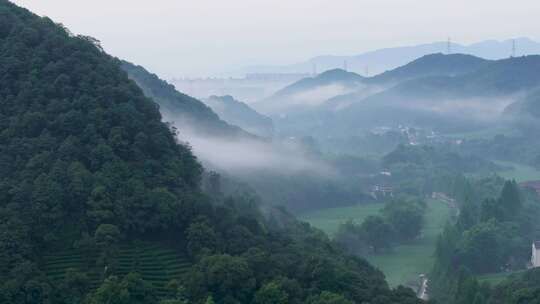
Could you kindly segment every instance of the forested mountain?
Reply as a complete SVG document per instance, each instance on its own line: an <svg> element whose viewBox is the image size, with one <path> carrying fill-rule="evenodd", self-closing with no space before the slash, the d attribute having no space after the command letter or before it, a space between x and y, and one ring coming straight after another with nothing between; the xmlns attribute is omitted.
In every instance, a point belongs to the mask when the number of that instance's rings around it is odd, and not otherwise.
<svg viewBox="0 0 540 304"><path fill-rule="evenodd" d="M258 107L265 111L276 114L283 114L293 111L298 112L302 110L310 115L314 112L320 112L333 111L345 108L355 103L406 81L416 79L434 77L453 77L475 71L486 65L491 61L468 55L460 54L445 55L438 53L424 56L405 65L372 77L363 77L357 74L337 69L326 72L316 77L303 79L277 92L269 98L258 103ZM316 102L308 102L315 94L318 98Z"/></svg>
<svg viewBox="0 0 540 304"><path fill-rule="evenodd" d="M342 179L338 182L333 178L327 176L326 168L327 164L313 151L308 138L299 138L298 140L276 139L269 140L272 136L272 126L266 117L261 115L229 96L211 98L205 102L214 107L227 122L223 121L208 107L201 102L175 90L175 88L143 68L123 62L122 68L128 72L128 76L139 84L146 96L155 99L166 122L173 122L178 129L178 138L189 143L194 153L205 166L225 176L231 176L237 181L245 183L259 195L264 203L275 206L287 206L288 210L295 213L331 205L346 205L361 197L368 196L360 189L343 185ZM262 135L261 138L250 134ZM254 131L248 134L245 130Z"/></svg>
<svg viewBox="0 0 540 304"><path fill-rule="evenodd" d="M475 71L489 63L491 61L474 56L462 54L453 54L447 55L440 53L436 53L423 56L403 66L397 68L366 79L367 83L382 85L387 85L396 84L403 81L418 78L432 76L455 76Z"/></svg>
<svg viewBox="0 0 540 304"><path fill-rule="evenodd" d="M476 128L499 122L506 107L540 86L540 75L536 72L540 67L540 56L526 56L486 62L467 57L461 58L475 63L472 72L463 73L453 76L451 74L421 77L403 81L388 89L366 96L364 89L351 94L333 98L325 102L326 107L321 107L317 113L310 112L302 116L298 114L293 118L276 121L277 127L283 129L294 127L295 133L307 130L327 136L338 133L346 134L352 130L402 124L430 128L434 127L440 130L454 130ZM446 56L449 60L452 56Z"/></svg>
<svg viewBox="0 0 540 304"><path fill-rule="evenodd" d="M402 94L407 97L427 98L434 97L440 99L448 97L451 98L462 98L483 96L490 97L504 96L505 95L519 93L523 91L533 89L540 85L540 76L536 71L540 66L540 56L527 56L512 58L491 62L488 64L482 64L476 69L472 69L472 72L453 77L442 75L431 77L423 77L402 83L388 91L381 94L395 95ZM386 98L382 96L377 98L381 100ZM438 92L439 96L432 96Z"/></svg>
<svg viewBox="0 0 540 304"><path fill-rule="evenodd" d="M462 75L471 72L475 71L488 64L491 61L469 55L459 54L446 55L439 53L424 56L405 65L372 77L366 78L364 83L369 85L373 89L369 90L363 88L352 93L336 96L328 100L326 103L331 109L341 109L360 101L384 90L389 89L396 85L410 80L434 77L450 77ZM378 90L373 88L379 88Z"/></svg>
<svg viewBox="0 0 540 304"><path fill-rule="evenodd" d="M505 109L505 115L510 119L515 121L522 126L527 127L540 126L540 89L536 89L527 94L526 96L511 104Z"/></svg>
<svg viewBox="0 0 540 304"><path fill-rule="evenodd" d="M363 124L375 124L402 123L432 125L438 121L450 120L475 122L492 121L499 118L505 108L521 95L540 86L540 75L536 72L540 67L540 56L525 56L496 61L483 66L472 72L453 77L447 76L436 76L419 78L403 82L392 88L382 92L354 102L348 107L341 109L337 116L337 121L347 124L353 124L360 117L365 118Z"/></svg>
<svg viewBox="0 0 540 304"><path fill-rule="evenodd" d="M188 147L176 142L174 131L162 122L158 107L123 71L121 62L104 53L95 39L74 35L48 18L41 18L4 0L0 0L0 303L89 303L208 303L419 303L412 291L401 288L389 290L382 274L363 260L346 255L319 232L297 222L283 211L271 209L266 219L258 210L254 199L247 197L220 197L219 181L214 179L213 193L203 194L200 185L202 168ZM145 87L159 99L167 97L166 93L156 93L154 87ZM211 112L191 101L203 114L212 117ZM148 246L138 246L136 242L146 242ZM172 98L186 98L173 93Z"/></svg>
<svg viewBox="0 0 540 304"><path fill-rule="evenodd" d="M470 180L455 186L451 194L459 203L460 213L456 222L447 226L438 241L435 255L436 261L430 280L430 293L438 302L451 304L458 303L507 303L511 304L526 303L534 303L538 301L538 272L534 270L523 270L523 266L529 262L531 242L537 239L539 226L536 219L540 214L538 195L532 190L518 187L515 181L503 181L491 178L482 180ZM519 273L500 285L483 283L476 279L479 274L508 271L521 270L526 273Z"/></svg>
<svg viewBox="0 0 540 304"><path fill-rule="evenodd" d="M130 79L134 80L143 91L146 96L153 99L160 107L160 111L163 116L165 121L174 123L180 130L184 129L204 135L217 136L247 136L248 134L239 128L224 121L210 108L200 101L177 91L174 86L161 79L156 75L149 72L144 68L122 60L122 69L127 72Z"/></svg>
<svg viewBox="0 0 540 304"><path fill-rule="evenodd" d="M316 77L302 79L295 83L290 85L283 89L275 93L276 97L293 94L305 90L313 89L317 87L322 86L338 83L350 87L355 87L358 83L363 81L364 77L352 72L348 72L342 69L333 69L320 74L315 76Z"/></svg>
<svg viewBox="0 0 540 304"><path fill-rule="evenodd" d="M254 104L255 108L264 113L281 114L289 112L309 110L320 105L330 98L355 91L360 88L365 86L363 83L365 78L357 74L340 69L334 69L312 77L302 79L280 90L268 98Z"/></svg>
<svg viewBox="0 0 540 304"><path fill-rule="evenodd" d="M204 101L206 104L224 120L230 124L238 126L251 133L263 137L272 137L273 133L273 124L272 119L257 112L243 102L236 100L231 96L211 96Z"/></svg>
<svg viewBox="0 0 540 304"><path fill-rule="evenodd" d="M514 57L495 61L473 72L462 76L455 80L455 86L464 85L464 94L474 94L478 95L482 94L490 95L513 94L513 93L536 88L540 83L540 76L537 72L540 67L540 55L529 55L531 56Z"/></svg>

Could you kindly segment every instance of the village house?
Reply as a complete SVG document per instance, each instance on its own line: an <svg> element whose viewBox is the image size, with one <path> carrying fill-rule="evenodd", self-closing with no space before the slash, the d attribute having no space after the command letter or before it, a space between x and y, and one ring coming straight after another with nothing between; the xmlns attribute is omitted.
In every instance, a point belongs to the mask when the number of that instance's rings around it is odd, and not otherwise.
<svg viewBox="0 0 540 304"><path fill-rule="evenodd" d="M376 199L378 199L389 196L389 197L393 197L393 189L391 186L385 185L376 185L372 187L371 192L371 196Z"/></svg>
<svg viewBox="0 0 540 304"><path fill-rule="evenodd" d="M540 181L526 181L528 182L523 182L518 185L523 188L528 188L534 190L540 197Z"/></svg>
<svg viewBox="0 0 540 304"><path fill-rule="evenodd" d="M540 241L536 241L532 243L532 248L531 265L533 268L540 267Z"/></svg>

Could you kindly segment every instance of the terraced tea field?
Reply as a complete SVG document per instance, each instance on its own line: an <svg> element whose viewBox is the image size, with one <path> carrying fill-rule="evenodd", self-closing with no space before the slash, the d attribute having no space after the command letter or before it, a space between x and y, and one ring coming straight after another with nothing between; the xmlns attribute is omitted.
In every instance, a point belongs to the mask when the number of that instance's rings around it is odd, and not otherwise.
<svg viewBox="0 0 540 304"><path fill-rule="evenodd" d="M159 296L164 296L169 293L165 287L168 282L173 279L179 279L182 275L188 271L191 265L188 259L184 256L173 250L154 244L141 243L121 246L117 261L117 266L112 271L113 275L123 276L131 272L136 272L140 274L144 280L151 283L157 291ZM57 282L61 282L69 268L78 270L87 274L90 279L92 288L95 289L101 284L104 276L104 269L96 267L88 267L88 265L94 265L98 255L97 251L89 260L85 261L82 254L78 250L70 249L46 256L44 260L44 267L47 276Z"/></svg>

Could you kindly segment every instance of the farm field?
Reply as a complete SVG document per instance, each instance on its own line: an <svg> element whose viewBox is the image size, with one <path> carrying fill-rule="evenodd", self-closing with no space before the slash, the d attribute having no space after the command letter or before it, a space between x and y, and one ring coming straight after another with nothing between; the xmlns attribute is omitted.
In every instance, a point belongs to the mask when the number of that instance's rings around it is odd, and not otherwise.
<svg viewBox="0 0 540 304"><path fill-rule="evenodd" d="M540 180L540 170L533 167L521 164L510 162L499 161L495 161L496 164L507 167L511 167L511 169L506 170L497 172L497 174L507 179L514 179L518 182L521 182L533 180Z"/></svg>
<svg viewBox="0 0 540 304"><path fill-rule="evenodd" d="M451 138L462 139L489 139L494 137L497 135L516 136L520 136L520 131L506 127L496 127L494 128L485 128L480 130L467 132L462 132L446 134L444 135Z"/></svg>
<svg viewBox="0 0 540 304"><path fill-rule="evenodd" d="M419 274L428 273L432 268L434 261L433 254L438 236L451 216L451 208L444 202L436 200L429 200L426 216L426 222L421 238L411 244L396 246L392 252L375 256L371 256L367 257L369 262L380 269L385 275L391 287L417 280ZM371 204L367 205L360 205L352 207L325 209L305 215L301 218L312 225L332 235L336 232L339 224L351 219L357 222L362 222L365 217L377 214L383 206L382 204Z"/></svg>
<svg viewBox="0 0 540 304"><path fill-rule="evenodd" d="M477 277L479 282L484 283L488 283L491 285L496 285L502 282L511 276L515 276L514 275L518 276L525 272L525 270L521 270L521 271L508 272L504 272L491 274L482 275Z"/></svg>
<svg viewBox="0 0 540 304"><path fill-rule="evenodd" d="M299 218L302 220L309 223L313 226L326 232L331 237L337 232L339 225L351 219L358 224L362 223L365 218L371 215L376 215L384 206L384 204L377 203L375 204L365 204L346 207L334 208L330 208L304 214Z"/></svg>

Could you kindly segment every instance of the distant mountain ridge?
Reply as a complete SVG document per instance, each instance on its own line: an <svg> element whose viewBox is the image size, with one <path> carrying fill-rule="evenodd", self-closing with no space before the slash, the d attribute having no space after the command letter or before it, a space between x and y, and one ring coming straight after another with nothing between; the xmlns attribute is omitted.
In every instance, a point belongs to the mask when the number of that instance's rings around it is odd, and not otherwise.
<svg viewBox="0 0 540 304"><path fill-rule="evenodd" d="M441 53L431 54L425 55L407 64L394 69L366 79L368 83L380 84L392 84L415 78L433 76L455 76L474 71L490 63L492 61L475 56L464 54L452 54L448 55Z"/></svg>
<svg viewBox="0 0 540 304"><path fill-rule="evenodd" d="M315 108L314 106L328 106L335 109L343 107L355 100L362 99L382 91L401 82L417 78L436 76L452 77L472 72L488 64L492 61L469 55L459 54L446 55L438 53L424 56L393 70L371 77L364 77L355 73L337 69L328 71L315 77L303 79L284 88L268 98L256 104L259 109L275 114L289 113L291 109L298 109ZM327 93L326 100L322 100L317 104L310 103L308 98L320 91ZM327 89L334 84L333 90ZM329 95L332 91L335 95ZM304 104L303 108L298 105Z"/></svg>
<svg viewBox="0 0 540 304"><path fill-rule="evenodd" d="M351 103L351 105L338 111L336 120L341 124L349 124L358 125L355 121L364 118L363 122L380 123L404 123L415 124L428 122L435 125L443 120L443 117L457 119L472 119L482 121L489 121L498 118L507 106L523 95L540 87L540 56L533 55L493 61L471 72L456 76L439 76L421 77L403 82L385 91Z"/></svg>
<svg viewBox="0 0 540 304"><path fill-rule="evenodd" d="M365 76L376 75L394 69L425 55L442 52L447 53L447 41L438 42L407 46L380 49L350 56L318 56L303 62L290 65L278 66L256 66L244 68L244 72L249 73L259 72L274 73L311 73L314 65L319 72L342 67L346 61L348 70ZM512 53L512 44L515 40L516 50L515 56L540 54L540 43L524 37L502 41L492 40L487 40L467 45L455 43L450 43L450 52L454 54L458 53L471 55L491 60L497 60L510 57Z"/></svg>
<svg viewBox="0 0 540 304"><path fill-rule="evenodd" d="M497 121L508 119L506 113L519 113L521 118L528 111L535 111L538 98L538 94L518 104L514 104L540 87L540 55L522 56L493 61L483 59L468 55L456 54L450 55L435 54L422 57L404 66L377 76L364 79L355 91L347 94L337 95L321 103L316 107L304 107L303 111L274 113L277 130L282 134L302 134L309 132L326 137L337 134L346 135L379 126L392 126L405 125L449 130L451 128L478 128ZM287 103L288 99L282 99L280 103Z"/></svg>
<svg viewBox="0 0 540 304"><path fill-rule="evenodd" d="M292 84L277 92L275 95L286 94L294 93L307 88L307 89L322 85L328 85L334 83L339 83L345 86L354 86L361 82L365 81L365 78L355 73L346 71L341 69L333 69L320 74L310 78L305 78L298 81Z"/></svg>
<svg viewBox="0 0 540 304"><path fill-rule="evenodd" d="M540 73L537 72L540 67L540 55L532 55L530 56L519 57L494 61L481 60L475 61L476 65L472 66L468 73L462 73L455 76L442 74L428 76L421 74L417 77L409 77L404 81L389 89L375 96L369 97L383 99L379 96L388 96L393 95L402 101L409 97L417 98L431 96L431 94L436 94L440 97L446 97L463 98L477 96L494 96L518 93L522 90L527 90L532 89L540 84ZM404 66L393 71L386 72L390 74L408 66ZM377 76L372 78L376 80Z"/></svg>
<svg viewBox="0 0 540 304"><path fill-rule="evenodd" d="M238 126L251 133L263 137L272 137L273 133L273 123L271 118L258 113L246 104L233 98L234 97L226 95L228 96L211 96L204 101L212 110L218 114L220 118L230 124Z"/></svg>
<svg viewBox="0 0 540 304"><path fill-rule="evenodd" d="M122 68L128 75L130 79L134 80L143 91L146 96L153 99L160 107L160 111L165 121L170 122L174 122L181 132L186 128L191 132L195 132L204 135L231 137L244 136L253 136L239 127L229 124L221 119L212 109L199 100L184 94L177 91L174 86L161 79L156 75L151 73L144 68L122 60Z"/></svg>
<svg viewBox="0 0 540 304"><path fill-rule="evenodd" d="M533 125L537 127L540 126L540 88L535 90L534 90L521 99L511 104L506 108L504 113L507 118L513 120L519 124L529 127Z"/></svg>
<svg viewBox="0 0 540 304"><path fill-rule="evenodd" d="M349 93L355 91L365 83L365 78L355 73L349 72L339 69L333 69L312 77L302 79L278 91L268 98L253 104L256 109L264 113L279 113L284 111L289 112L289 111L302 110L306 107L311 107L318 106L326 100L334 96Z"/></svg>

